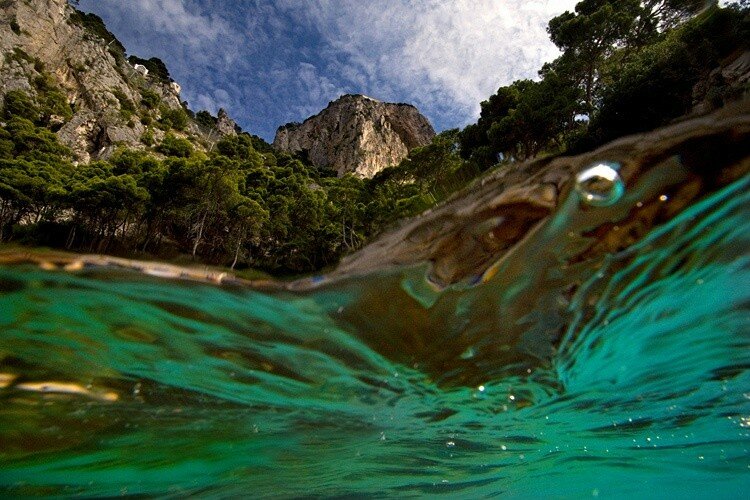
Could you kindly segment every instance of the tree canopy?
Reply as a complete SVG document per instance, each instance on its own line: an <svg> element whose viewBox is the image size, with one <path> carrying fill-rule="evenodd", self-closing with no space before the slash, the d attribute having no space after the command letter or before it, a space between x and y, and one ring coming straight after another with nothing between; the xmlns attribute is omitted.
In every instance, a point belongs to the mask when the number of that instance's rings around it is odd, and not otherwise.
<svg viewBox="0 0 750 500"><path fill-rule="evenodd" d="M70 151L57 141L52 116L70 119L73 111L53 79L42 71L31 92L13 90L4 95L0 133L0 242L11 241L86 251L187 258L238 268L250 266L276 273L312 272L336 263L340 256L355 249L402 217L415 215L448 197L487 169L539 156L586 150L620 135L651 129L689 112L697 101L716 107L748 89L732 87L716 69L739 49L747 50L750 38L747 1L725 9L690 0L582 0L574 10L551 19L547 32L563 54L539 70L539 79L513 81L482 102L477 123L438 134L429 145L413 149L405 159L367 180L350 175L336 177L332 171L314 166L304 157L279 153L259 137L244 133L223 137L214 144L196 145L185 130L190 119L186 110L160 109L159 95L144 89L137 104L114 92L122 110L147 114L156 111L153 124L165 133L147 129L142 138L143 150L118 149L109 159L74 166ZM214 128L217 119L204 110L194 115L199 127ZM161 60L136 60L150 66L157 77L169 78ZM109 36L98 18L84 16L78 21L93 26L99 36Z"/></svg>

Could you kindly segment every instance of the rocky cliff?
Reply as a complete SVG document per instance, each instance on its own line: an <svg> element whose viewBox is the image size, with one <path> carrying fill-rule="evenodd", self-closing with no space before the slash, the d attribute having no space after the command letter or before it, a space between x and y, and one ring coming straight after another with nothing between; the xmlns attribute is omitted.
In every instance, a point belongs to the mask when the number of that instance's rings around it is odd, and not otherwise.
<svg viewBox="0 0 750 500"><path fill-rule="evenodd" d="M289 124L279 128L272 145L280 151L292 153L304 153L314 165L334 169L340 176L350 171L361 177L371 177L388 166L395 165L405 158L411 149L428 144L436 133L429 122L413 105L385 103L362 95L345 95L330 103L321 113L306 119L302 124Z"/></svg>
<svg viewBox="0 0 750 500"><path fill-rule="evenodd" d="M42 108L39 119L56 132L63 143L70 147L78 160L83 161L106 156L118 145L141 148L157 143L168 133L188 138L199 148L209 134L190 119L179 96L180 87L170 79L161 61L156 60L163 71L149 73L132 59L127 61L125 50L97 16L76 11L66 0L0 0L0 102L0 110L10 95L17 99L20 91Z"/></svg>

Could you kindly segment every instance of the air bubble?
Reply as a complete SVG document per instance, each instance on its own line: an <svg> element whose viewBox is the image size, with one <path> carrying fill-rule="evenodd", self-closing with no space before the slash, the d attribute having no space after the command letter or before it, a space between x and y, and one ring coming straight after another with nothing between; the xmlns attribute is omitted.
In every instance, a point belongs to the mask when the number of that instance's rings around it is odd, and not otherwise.
<svg viewBox="0 0 750 500"><path fill-rule="evenodd" d="M579 193L583 202L589 205L599 207L611 206L621 198L625 191L625 185L617 171L620 167L620 163L604 161L592 164L576 176L576 189Z"/></svg>

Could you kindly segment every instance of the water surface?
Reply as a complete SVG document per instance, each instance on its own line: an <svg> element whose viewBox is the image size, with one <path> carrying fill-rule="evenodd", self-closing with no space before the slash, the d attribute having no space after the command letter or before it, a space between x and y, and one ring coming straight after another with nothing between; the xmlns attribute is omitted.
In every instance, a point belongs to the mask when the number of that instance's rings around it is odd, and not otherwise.
<svg viewBox="0 0 750 500"><path fill-rule="evenodd" d="M429 283L427 269L419 266L325 282L304 290L273 289L160 278L131 270L89 265L79 269L17 262L0 267L0 488L5 495L104 495L423 496L443 493L458 496L679 496L728 498L744 496L750 486L750 177L745 176L703 197L626 248L574 262L562 247L574 247L601 222L595 214L618 207L585 207L575 191L513 256L470 284L445 288ZM629 187L623 202L635 207L636 196L655 204L661 195Z"/></svg>

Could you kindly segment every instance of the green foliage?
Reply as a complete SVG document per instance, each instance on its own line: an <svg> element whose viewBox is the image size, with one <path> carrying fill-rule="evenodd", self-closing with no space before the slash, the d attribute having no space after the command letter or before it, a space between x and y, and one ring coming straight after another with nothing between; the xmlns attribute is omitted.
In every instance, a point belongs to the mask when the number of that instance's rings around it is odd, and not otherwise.
<svg viewBox="0 0 750 500"><path fill-rule="evenodd" d="M47 129L37 126L31 121L25 118L18 116L13 116L8 121L4 129L13 144L12 157L16 158L33 159L55 163L59 162L59 158L68 156L70 153L68 149L57 141L56 135Z"/></svg>
<svg viewBox="0 0 750 500"><path fill-rule="evenodd" d="M140 140L144 145L149 146L149 147L154 145L155 141L154 134L153 136L153 131L149 128L141 135Z"/></svg>
<svg viewBox="0 0 750 500"><path fill-rule="evenodd" d="M204 127L209 129L214 127L217 122L217 118L212 116L209 112L205 110L201 110L196 113L195 118L196 122L200 125Z"/></svg>
<svg viewBox="0 0 750 500"><path fill-rule="evenodd" d="M31 99L27 93L19 90L13 90L6 93L4 97L3 118L8 119L15 117L22 118L34 122L39 120L41 116L41 112L35 102Z"/></svg>
<svg viewBox="0 0 750 500"><path fill-rule="evenodd" d="M393 224L396 220L417 214L445 199L451 194L464 186L482 171L474 164L465 162L459 155L460 139L461 135L456 128L437 135L429 145L412 150L406 159L397 166L386 169L364 184L365 205L362 217L362 233L367 236L374 234Z"/></svg>
<svg viewBox="0 0 750 500"><path fill-rule="evenodd" d="M128 98L126 94L120 89L115 88L111 91L112 93L118 101L122 111L125 111L131 114L136 112L136 108L132 101Z"/></svg>
<svg viewBox="0 0 750 500"><path fill-rule="evenodd" d="M22 64L23 62L34 64L37 60L31 56L19 47L14 47L12 52L4 54L7 62L14 61Z"/></svg>
<svg viewBox="0 0 750 500"><path fill-rule="evenodd" d="M551 41L567 54L567 73L577 78L577 84L584 92L584 102L589 111L593 109L597 88L597 79L604 60L613 53L617 46L624 44L630 35L640 13L640 2L636 0L583 0L575 6L575 13L566 12L554 18L549 22L548 31Z"/></svg>
<svg viewBox="0 0 750 500"><path fill-rule="evenodd" d="M482 104L478 121L462 130L443 131L428 145L412 150L406 159L366 181L349 174L339 178L329 169L312 166L305 156L275 153L270 145L258 137L243 133L220 139L208 153L194 151L191 142L168 132L156 150L165 156L157 158L147 152L120 149L108 160L72 167L68 151L45 125L52 114L67 116L65 96L33 58L19 51L5 56L38 67L32 97L21 91L8 92L2 112L5 127L0 128L0 241L12 240L88 251L145 252L165 256L188 254L205 262L240 268L252 266L281 274L316 271L334 262L401 218L414 215L444 200L494 164L591 147L616 136L656 127L690 110L695 97L721 105L732 91L715 69L749 41L747 5L723 9L712 7L696 15L702 6L691 0L659 0L633 1L584 0L571 12L550 21L549 33L564 54L541 69L538 81L521 80L500 88ZM158 126L165 130L186 128L187 112L161 106ZM170 79L161 61L134 58L164 82ZM159 93L143 89L140 104L149 109L160 108ZM132 114L138 110L122 91L113 91L122 110ZM204 110L194 116L204 130L214 127L217 119ZM149 127L140 139L147 146L154 145L154 133ZM150 119L150 113L141 110L143 123Z"/></svg>
<svg viewBox="0 0 750 500"><path fill-rule="evenodd" d="M216 143L216 151L220 154L227 157L243 161L245 168L256 168L263 165L263 157L254 150L252 138L247 134L242 133L235 136L226 136Z"/></svg>
<svg viewBox="0 0 750 500"><path fill-rule="evenodd" d="M272 157L275 150L271 145L264 140L258 136L250 134L246 132L240 132L240 135L243 135L249 137L253 148L257 152L265 155L267 153Z"/></svg>
<svg viewBox="0 0 750 500"><path fill-rule="evenodd" d="M8 160L0 160L0 241L4 234L8 233L10 228L26 217L30 217L35 220L48 219L59 213L61 202L66 195L65 185L66 177L70 175L70 166L66 165L20 159Z"/></svg>
<svg viewBox="0 0 750 500"><path fill-rule="evenodd" d="M193 152L193 145L186 139L178 138L171 134L167 134L162 141L156 148L157 151L167 156L186 158L191 156Z"/></svg>
<svg viewBox="0 0 750 500"><path fill-rule="evenodd" d="M143 59L136 56L129 56L128 61L133 65L138 64L142 65L148 69L150 77L154 78L159 82L167 84L173 81L165 64L158 58L154 57L147 59Z"/></svg>
<svg viewBox="0 0 750 500"><path fill-rule="evenodd" d="M188 116L184 110L180 108L172 109L173 108L162 107L159 122L165 130L172 128L176 130L184 130L188 122Z"/></svg>
<svg viewBox="0 0 750 500"><path fill-rule="evenodd" d="M61 90L53 76L41 69L41 73L34 78L33 84L37 94L36 100L39 107L41 123L47 124L53 115L60 117L65 121L69 120L73 115L73 111L68 101L67 95Z"/></svg>
<svg viewBox="0 0 750 500"><path fill-rule="evenodd" d="M10 27L13 32L17 35L21 35L21 30L19 25L16 19L14 17L10 22Z"/></svg>
<svg viewBox="0 0 750 500"><path fill-rule="evenodd" d="M15 116L23 118L39 124L48 124L53 115L66 121L72 118L73 112L65 94L58 87L50 75L43 73L35 78L33 82L37 95L35 100L24 91L16 90L7 92L4 97L4 104L2 116L7 119Z"/></svg>
<svg viewBox="0 0 750 500"><path fill-rule="evenodd" d="M482 170L500 161L522 160L544 154L585 150L622 135L652 129L690 111L696 97L717 106L731 98L733 92L714 71L733 51L746 46L749 39L747 13L739 9L705 8L706 2L695 0L581 0L572 12L566 12L552 19L548 27L549 38L564 52L560 57L542 68L539 81L519 81L504 87L482 104L478 123L467 126L460 134L461 156ZM701 81L704 89L704 98L694 93Z"/></svg>
<svg viewBox="0 0 750 500"><path fill-rule="evenodd" d="M66 95L60 90L55 89L47 92L42 96L42 105L41 109L43 118L47 121L54 115L59 117L66 121L70 120L73 115L73 111Z"/></svg>
<svg viewBox="0 0 750 500"><path fill-rule="evenodd" d="M148 109L157 109L161 102L161 97L157 92L147 89L141 89L141 104Z"/></svg>
<svg viewBox="0 0 750 500"><path fill-rule="evenodd" d="M716 6L717 0L645 0L642 4L643 6L642 25L650 26L654 29L663 31L675 28L695 15L708 6ZM639 29L643 30L643 26L639 26Z"/></svg>
<svg viewBox="0 0 750 500"><path fill-rule="evenodd" d="M723 104L724 99L731 97L719 76L712 81L709 76L722 60L738 48L749 44L743 26L747 26L747 14L741 16L729 9L712 8L667 35L661 40L646 47L619 68L610 85L602 92L601 105L590 123L588 133L577 140L573 149L577 151L591 148L622 135L650 130L690 111L696 97L695 90L698 83L704 80L705 95L715 107Z"/></svg>

